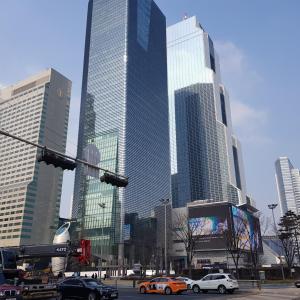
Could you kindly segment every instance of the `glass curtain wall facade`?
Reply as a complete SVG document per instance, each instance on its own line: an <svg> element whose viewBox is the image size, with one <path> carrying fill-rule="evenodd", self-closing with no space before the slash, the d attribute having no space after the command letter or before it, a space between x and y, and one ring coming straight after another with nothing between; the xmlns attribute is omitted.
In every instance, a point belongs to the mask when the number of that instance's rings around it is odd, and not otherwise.
<svg viewBox="0 0 300 300"><path fill-rule="evenodd" d="M73 211L73 216L78 218L78 229L80 236L92 240L92 254L99 254L102 243L104 256L108 259L116 259L118 245L123 245L123 229L125 213L137 213L140 218L147 218L160 199L170 196L170 179L168 113L166 47L166 24L164 16L152 0L89 0L81 104L78 157L82 157L85 148L91 144L95 145L101 154L99 166L129 177L128 187L118 189L86 175L82 167L77 168L76 172ZM106 203L105 209L100 208L98 203Z"/></svg>
<svg viewBox="0 0 300 300"><path fill-rule="evenodd" d="M299 169L294 168L288 157L281 157L275 161L275 165L276 175L276 182L279 201L281 213L282 217L289 209L299 215L300 212L300 173Z"/></svg>
<svg viewBox="0 0 300 300"><path fill-rule="evenodd" d="M241 157L240 144L232 134L232 128L229 99L227 92L221 82L218 57L212 41L208 35L197 21L196 17L191 17L167 28L168 74L169 112L171 170L172 178L177 178L171 182L177 186L172 186L172 191L177 193L172 195L174 207L181 207L194 200L205 200L213 202L226 201L237 204L246 202L246 188ZM233 142L238 143L239 151L234 151Z"/></svg>

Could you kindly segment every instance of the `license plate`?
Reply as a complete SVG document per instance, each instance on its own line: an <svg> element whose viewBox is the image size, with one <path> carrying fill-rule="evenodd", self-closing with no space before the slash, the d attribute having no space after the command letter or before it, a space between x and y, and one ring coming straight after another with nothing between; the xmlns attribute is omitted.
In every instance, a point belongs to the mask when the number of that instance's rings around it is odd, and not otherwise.
<svg viewBox="0 0 300 300"><path fill-rule="evenodd" d="M116 297L118 295L116 293L112 293L111 296L112 297Z"/></svg>

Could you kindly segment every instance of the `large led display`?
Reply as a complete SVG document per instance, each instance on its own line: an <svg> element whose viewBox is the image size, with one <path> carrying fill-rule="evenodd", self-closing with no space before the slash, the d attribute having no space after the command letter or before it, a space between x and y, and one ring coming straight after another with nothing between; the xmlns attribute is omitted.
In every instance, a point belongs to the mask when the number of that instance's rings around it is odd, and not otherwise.
<svg viewBox="0 0 300 300"><path fill-rule="evenodd" d="M189 207L189 225L192 231L194 236L197 236L196 242L197 244L197 250L222 249L226 248L224 237L224 233L230 226L228 221L230 216L228 204L212 206Z"/></svg>
<svg viewBox="0 0 300 300"><path fill-rule="evenodd" d="M228 227L227 224L227 220L219 217L217 216L210 216L208 217L192 218L189 220L190 228L192 229L193 235L198 235L202 236L209 235L218 235L223 234Z"/></svg>
<svg viewBox="0 0 300 300"><path fill-rule="evenodd" d="M231 207L233 222L233 226L235 235L239 237L240 241L238 246L246 250L250 250L250 245L252 245L252 249L259 248L261 243L260 240L260 236L259 223L258 219L246 211L234 206Z"/></svg>
<svg viewBox="0 0 300 300"><path fill-rule="evenodd" d="M248 212L228 203L202 206L189 207L189 225L194 236L197 236L196 241L198 251L217 250L226 249L227 245L226 238L234 235L234 232L238 232L239 236L241 240L240 245L242 245L244 250L250 250L250 241L254 247L256 244L261 252L262 250L262 245L260 231L259 220ZM227 229L229 234L225 235Z"/></svg>

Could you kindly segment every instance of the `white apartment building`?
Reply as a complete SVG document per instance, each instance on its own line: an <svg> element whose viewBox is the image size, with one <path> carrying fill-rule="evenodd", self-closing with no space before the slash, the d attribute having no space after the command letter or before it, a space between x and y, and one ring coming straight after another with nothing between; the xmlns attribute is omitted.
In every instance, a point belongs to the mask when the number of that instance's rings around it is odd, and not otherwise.
<svg viewBox="0 0 300 300"><path fill-rule="evenodd" d="M0 246L16 246L24 244L51 243L58 223L63 175L63 170L36 161L41 151L34 147L0 134ZM67 134L71 87L71 81L53 69L48 69L27 79L0 90L0 128L12 134L23 138L32 142L41 144L65 153Z"/></svg>
<svg viewBox="0 0 300 300"><path fill-rule="evenodd" d="M289 209L299 215L300 212L300 174L299 169L294 168L288 157L281 157L276 160L275 165L276 174L275 175L278 195L281 213L283 216Z"/></svg>

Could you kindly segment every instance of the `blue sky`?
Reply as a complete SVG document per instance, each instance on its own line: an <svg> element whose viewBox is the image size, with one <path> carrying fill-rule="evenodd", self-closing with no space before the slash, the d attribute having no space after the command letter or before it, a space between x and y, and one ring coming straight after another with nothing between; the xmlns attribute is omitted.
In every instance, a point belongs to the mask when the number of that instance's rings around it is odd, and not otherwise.
<svg viewBox="0 0 300 300"><path fill-rule="evenodd" d="M213 39L221 61L221 69L223 80L230 94L235 132L242 142L248 192L255 198L258 208L267 213L266 204L272 202L277 202L277 196L274 175L274 161L279 156L289 156L295 167L300 167L300 145L298 125L299 103L300 38L299 34L300 22L299 14L300 8L300 1L296 0L253 0L249 1L235 0L155 0L166 16L169 25L180 21L185 14L189 16L196 15L203 26ZM76 154L76 147L84 44L87 0L0 0L0 86L6 86L48 67L53 67L73 81L70 122L68 141L68 153ZM66 172L64 178L63 199L61 211L63 215L67 214L72 195L73 172Z"/></svg>

